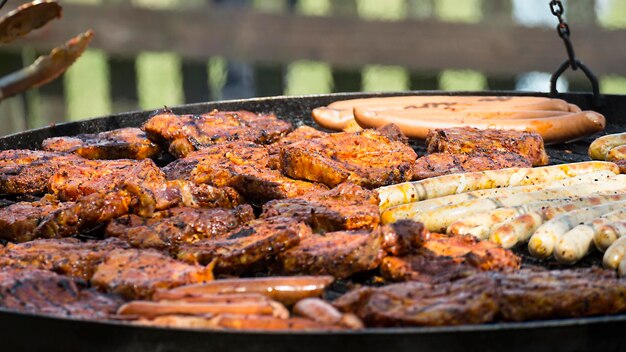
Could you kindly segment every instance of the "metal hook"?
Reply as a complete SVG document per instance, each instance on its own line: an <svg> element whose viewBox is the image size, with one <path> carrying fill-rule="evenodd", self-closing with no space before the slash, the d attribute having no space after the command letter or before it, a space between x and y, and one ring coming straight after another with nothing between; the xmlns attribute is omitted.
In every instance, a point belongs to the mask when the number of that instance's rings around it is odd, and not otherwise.
<svg viewBox="0 0 626 352"><path fill-rule="evenodd" d="M597 78L590 69L579 60L575 59L576 67L580 68L591 83L592 87L593 95L592 104L596 107L601 107L604 103L602 95L600 93L599 84ZM552 75L550 81L550 95L554 97L559 93L557 89L557 82L561 75L566 71L568 67L572 67L571 63L569 59L566 59Z"/></svg>

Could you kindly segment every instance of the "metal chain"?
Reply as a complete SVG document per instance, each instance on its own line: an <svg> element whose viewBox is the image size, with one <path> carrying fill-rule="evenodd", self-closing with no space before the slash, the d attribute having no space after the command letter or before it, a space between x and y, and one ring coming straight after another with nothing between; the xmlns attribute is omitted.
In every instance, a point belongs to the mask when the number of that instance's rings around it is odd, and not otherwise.
<svg viewBox="0 0 626 352"><path fill-rule="evenodd" d="M576 58L573 46L570 39L570 28L563 18L564 12L564 6L560 0L551 0L549 4L552 14L557 17L559 23L556 28L559 36L563 41L568 55L568 59L562 63L559 67L553 74L551 78L551 95L555 96L558 94L557 87L557 83L558 79L566 70L569 66L573 70L581 69L585 75L590 81L592 85L593 95L593 105L598 106L602 106L602 97L599 90L599 85L596 77L590 69L579 60Z"/></svg>
<svg viewBox="0 0 626 352"><path fill-rule="evenodd" d="M8 0L2 0L0 3L0 9L6 4Z"/></svg>

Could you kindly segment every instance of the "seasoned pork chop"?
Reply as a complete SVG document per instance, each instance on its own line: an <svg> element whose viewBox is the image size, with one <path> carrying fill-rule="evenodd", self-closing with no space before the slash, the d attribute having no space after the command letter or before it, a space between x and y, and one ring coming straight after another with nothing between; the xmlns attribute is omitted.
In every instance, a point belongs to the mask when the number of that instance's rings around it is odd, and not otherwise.
<svg viewBox="0 0 626 352"><path fill-rule="evenodd" d="M161 112L149 119L143 126L149 138L158 143L168 145L170 153L177 157L183 157L193 151L225 141L249 141L262 144L272 143L288 133L292 128L290 123L280 120L273 114L261 115L246 111L219 111L215 110L209 113L200 115L177 115L168 111Z"/></svg>
<svg viewBox="0 0 626 352"><path fill-rule="evenodd" d="M159 153L159 147L148 139L147 140L146 134L138 128L122 128L120 129L93 134L83 134L70 137L57 137L45 139L42 143L42 149L49 151L74 153L88 159L142 159L154 157Z"/></svg>
<svg viewBox="0 0 626 352"><path fill-rule="evenodd" d="M97 266L91 282L94 286L107 291L119 294L129 299L144 298L150 298L157 289L166 289L193 283L198 283L213 280L211 267L206 267L186 264L175 260L157 251L149 250L123 249L110 252L102 263Z"/></svg>
<svg viewBox="0 0 626 352"><path fill-rule="evenodd" d="M268 150L263 146L249 142L237 142L221 143L191 153L186 157L170 164L164 170L168 178L178 178L188 180L198 184L207 183L216 186L229 186L234 188L247 198L251 200L264 201L302 196L308 193L326 190L325 186L304 181L291 179L282 175L279 171L270 169L268 165L269 157Z"/></svg>
<svg viewBox="0 0 626 352"><path fill-rule="evenodd" d="M26 270L14 268L0 268L0 307L6 309L25 313L38 314L94 320L106 319L113 315L121 304L121 299L114 296L102 294L93 290L87 290L80 282L67 277L61 276L49 271L39 270Z"/></svg>
<svg viewBox="0 0 626 352"><path fill-rule="evenodd" d="M383 255L382 246L382 239L378 231L362 231L355 231L328 232L322 235L312 234L303 238L299 245L282 253L278 257L279 264L277 270L286 274L332 275L337 278L346 278L356 273L375 269L380 263Z"/></svg>
<svg viewBox="0 0 626 352"><path fill-rule="evenodd" d="M5 150L0 152L0 194L16 194L43 193L46 189L48 185L48 181L61 167L65 166L76 167L82 164L86 160L76 155L44 151L24 150Z"/></svg>
<svg viewBox="0 0 626 352"><path fill-rule="evenodd" d="M461 173L502 169L507 168L520 167L524 168L528 167L532 167L532 163L526 158L516 153L506 152L494 152L490 153L462 154L435 153L424 156L418 159L414 165L413 170L413 180L420 180L433 177L455 173Z"/></svg>
<svg viewBox="0 0 626 352"><path fill-rule="evenodd" d="M193 243L203 239L215 238L225 234L237 228L254 219L253 209L248 204L232 209L215 208L211 209L178 207L155 213L151 218L145 218L133 215L122 216L110 222L106 230L107 236L115 237L123 239L134 247L143 248L151 248L175 251L178 245L185 243Z"/></svg>
<svg viewBox="0 0 626 352"><path fill-rule="evenodd" d="M339 310L356 314L368 326L380 327L385 326L432 326L455 325L484 323L492 321L498 313L498 293L496 280L488 276L476 275L456 281L433 284L418 282L409 282L389 285L378 288L367 287L351 291L332 302Z"/></svg>
<svg viewBox="0 0 626 352"><path fill-rule="evenodd" d="M280 169L280 151L284 146L304 140L308 140L320 138L328 135L329 134L309 126L304 125L297 128L279 140L267 146L269 154L269 161L268 166L273 169Z"/></svg>
<svg viewBox="0 0 626 352"><path fill-rule="evenodd" d="M480 129L468 127L458 127L452 128L431 130L426 141L428 153L470 154L516 153L527 159L534 166L548 165L548 156L545 151L542 137L538 133L522 131L493 129Z"/></svg>
<svg viewBox="0 0 626 352"><path fill-rule="evenodd" d="M64 239L41 239L19 244L9 244L4 248L0 250L0 267L26 268L30 270L37 269L49 270L61 274L84 280L89 280L93 274L97 265L103 261L105 256L113 250L128 247L125 243L116 239L101 241L89 241L83 242L76 239L68 238Z"/></svg>
<svg viewBox="0 0 626 352"><path fill-rule="evenodd" d="M480 272L477 268L462 262L460 263L451 257L435 255L428 252L400 257L385 257L382 262L380 268L382 276L386 279L392 281L417 281L430 283L447 282L456 280L470 276Z"/></svg>
<svg viewBox="0 0 626 352"><path fill-rule="evenodd" d="M219 273L243 273L253 271L273 262L278 254L298 244L303 237L307 237L310 233L310 228L294 219L276 217L269 219L261 219L252 221L245 226L216 239L202 240L190 245L182 245L178 254L178 258L187 262L205 264L215 261L215 271Z"/></svg>
<svg viewBox="0 0 626 352"><path fill-rule="evenodd" d="M391 140L374 130L365 130L353 133L336 133L320 138L298 142L286 146L281 149L281 169L284 174L294 178L324 183L330 187L334 187L343 182L351 182L367 188L372 188L410 180L412 176L412 169L417 156L411 147L401 142Z"/></svg>
<svg viewBox="0 0 626 352"><path fill-rule="evenodd" d="M316 192L296 198L270 201L264 205L261 217L267 218L275 216L284 216L291 217L306 223L317 232L364 229L374 229L380 222L379 206L379 199L376 192L367 190L350 183L343 183L331 190L322 192Z"/></svg>

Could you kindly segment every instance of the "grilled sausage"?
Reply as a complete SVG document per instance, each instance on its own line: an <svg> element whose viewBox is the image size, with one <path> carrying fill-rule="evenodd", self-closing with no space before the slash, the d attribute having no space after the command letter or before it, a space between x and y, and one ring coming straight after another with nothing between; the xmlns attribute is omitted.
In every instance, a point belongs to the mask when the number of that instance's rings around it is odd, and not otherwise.
<svg viewBox="0 0 626 352"><path fill-rule="evenodd" d="M626 144L626 132L623 133L613 134L603 136L598 138L592 142L590 146L588 151L589 155L592 159L599 160L609 160L608 156L610 151L614 148Z"/></svg>
<svg viewBox="0 0 626 352"><path fill-rule="evenodd" d="M626 256L626 237L620 237L608 248L604 254L603 259L603 266L607 268L613 269L617 269L619 265L623 262Z"/></svg>

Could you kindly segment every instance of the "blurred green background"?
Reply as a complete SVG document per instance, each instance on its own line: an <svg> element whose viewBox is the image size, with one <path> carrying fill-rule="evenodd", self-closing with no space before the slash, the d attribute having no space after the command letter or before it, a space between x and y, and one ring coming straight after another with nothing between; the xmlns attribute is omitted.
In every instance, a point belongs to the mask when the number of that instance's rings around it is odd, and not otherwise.
<svg viewBox="0 0 626 352"><path fill-rule="evenodd" d="M457 90L482 90L493 89L547 91L550 71L541 68L558 66L560 61L543 62L541 53L519 53L536 56L538 70L518 70L516 62L498 63L498 50L514 50L517 43L504 34L523 28L541 30L541 38L552 45L551 58L565 59L565 51L554 30L557 21L550 13L547 0L169 0L67 0L59 2L67 8L64 18L6 48L0 48L0 74L6 74L29 64L50 47L63 44L62 36L67 39L90 26L90 21L110 22L104 33L96 29L97 40L66 74L51 84L0 102L0 135L56 123L139 109L149 109L210 100L244 98L258 96L312 94L346 91L394 91L428 89ZM270 28L275 22L306 26L307 19L332 18L344 19L346 31L351 21L383 22L392 34L412 23L419 32L420 25L451 24L449 36L458 35L455 25L488 26L505 29L502 37L510 41L493 46L493 55L485 53L485 60L492 60L509 71L494 74L463 66L448 68L442 59L441 67L391 64L389 58L377 59L377 55L366 55L368 63L350 65L349 55L341 64L324 61L326 51L333 51L333 36L320 39L320 50L309 44L299 58L289 61L290 56L277 50L265 52L261 43L245 42L250 31L263 33L264 28L244 28L249 15L264 19ZM626 33L626 0L564 0L575 47L608 35ZM626 94L626 73L594 66L581 54L579 58L600 72L601 88L604 93ZM215 28L206 23L207 33L197 32L203 27L201 14L224 10L232 17L233 29L226 26ZM230 29L244 34L233 38L233 45L246 47L260 55L233 55L228 43L212 43L211 28L227 38ZM590 87L579 72L559 81L560 91L586 91ZM190 20L189 42L171 37L171 30L184 34L186 18ZM407 48L405 55L419 59L430 47ZM626 36L617 36L614 45L621 48L626 42ZM9 1L2 12L6 12L24 1ZM128 44L126 37L145 35L145 39ZM607 47L597 56L611 56L614 48ZM170 47L173 39L179 48L190 47L188 51ZM446 36L436 42L444 47ZM416 36L417 32L408 32L401 35ZM330 25L342 28L339 20ZM314 39L316 28L312 27L310 32ZM595 36L586 35L591 27ZM408 58L398 58L398 62L406 62ZM626 67L625 57L618 58ZM491 43L483 43L488 51ZM383 50L372 46L371 51Z"/></svg>

